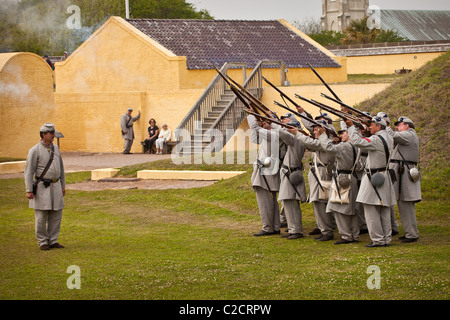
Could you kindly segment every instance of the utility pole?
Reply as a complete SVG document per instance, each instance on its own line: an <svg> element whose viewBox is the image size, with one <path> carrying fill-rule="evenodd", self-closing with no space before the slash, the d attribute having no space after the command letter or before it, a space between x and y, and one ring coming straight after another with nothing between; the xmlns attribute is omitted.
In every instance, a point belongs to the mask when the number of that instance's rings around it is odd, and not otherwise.
<svg viewBox="0 0 450 320"><path fill-rule="evenodd" d="M131 18L129 16L129 0L125 0L126 18L127 19Z"/></svg>

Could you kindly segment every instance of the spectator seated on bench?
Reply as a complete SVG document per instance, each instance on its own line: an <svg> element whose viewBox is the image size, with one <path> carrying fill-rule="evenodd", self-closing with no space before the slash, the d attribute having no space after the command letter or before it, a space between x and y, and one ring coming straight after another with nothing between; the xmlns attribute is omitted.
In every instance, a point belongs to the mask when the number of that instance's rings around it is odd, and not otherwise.
<svg viewBox="0 0 450 320"><path fill-rule="evenodd" d="M167 142L171 139L171 131L168 127L167 124L165 124L161 127L163 128L160 130L158 138L155 143L156 145L156 154L164 154L165 144Z"/></svg>
<svg viewBox="0 0 450 320"><path fill-rule="evenodd" d="M159 129L156 125L156 120L152 118L149 122L150 126L148 128L148 138L142 142L143 148L143 153L147 153L152 154L150 153L155 153L152 148L154 143L158 138L159 133Z"/></svg>

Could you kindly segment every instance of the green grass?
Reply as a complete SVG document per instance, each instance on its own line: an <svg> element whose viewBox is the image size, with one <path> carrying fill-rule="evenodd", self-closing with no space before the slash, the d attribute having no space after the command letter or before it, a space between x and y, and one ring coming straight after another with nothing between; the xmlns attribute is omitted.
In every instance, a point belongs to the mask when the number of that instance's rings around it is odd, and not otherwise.
<svg viewBox="0 0 450 320"><path fill-rule="evenodd" d="M60 241L67 248L43 252L38 249L34 234L34 216L24 195L24 179L0 180L0 224L1 228L0 255L0 299L283 299L448 299L449 226L448 221L448 201L436 201L432 196L417 205L420 239L418 243L404 245L395 239L391 247L370 249L364 246L371 241L367 235L362 235L359 243L337 246L330 242L318 242L309 237L292 241L282 239L278 236L264 237L253 237L252 233L259 231L261 225L254 193L250 184L251 169L247 164L247 173L228 180L222 180L208 187L179 190L112 190L88 192L68 190L66 197ZM366 271L371 264L381 268L381 290L369 290L365 284L369 276ZM66 285L69 275L66 271L70 265L79 265L81 272L81 290L69 290ZM302 203L304 232L314 229L315 223L311 205ZM88 173L70 173L67 178L70 183L85 181ZM169 159L150 165L156 169L173 167Z"/></svg>

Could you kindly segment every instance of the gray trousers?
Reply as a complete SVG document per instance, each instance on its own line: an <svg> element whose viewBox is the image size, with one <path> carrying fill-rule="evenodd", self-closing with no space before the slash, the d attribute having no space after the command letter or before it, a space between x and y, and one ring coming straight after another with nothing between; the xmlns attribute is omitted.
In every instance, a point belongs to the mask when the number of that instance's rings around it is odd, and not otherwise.
<svg viewBox="0 0 450 320"><path fill-rule="evenodd" d="M404 201L398 200L397 203L401 222L405 233L405 237L414 239L419 237L418 232L416 217L415 207L415 203L410 201Z"/></svg>
<svg viewBox="0 0 450 320"><path fill-rule="evenodd" d="M261 187L255 186L254 189L256 193L256 197L261 218L262 222L262 230L267 232L280 231L280 216L279 207L277 199L275 192L271 192Z"/></svg>
<svg viewBox="0 0 450 320"><path fill-rule="evenodd" d="M133 140L128 139L124 139L124 150L122 151L126 152L130 152L131 148L133 144Z"/></svg>
<svg viewBox="0 0 450 320"><path fill-rule="evenodd" d="M382 206L364 204L364 208L365 216L370 238L374 244L390 244L392 236L391 235L392 232L391 215L390 207L386 207Z"/></svg>
<svg viewBox="0 0 450 320"><path fill-rule="evenodd" d="M333 212L339 232L342 238L349 241L354 241L358 240L359 236L359 218L357 214L352 215L348 215L336 212Z"/></svg>
<svg viewBox="0 0 450 320"><path fill-rule="evenodd" d="M397 221L395 219L395 210L394 206L391 206L390 209L391 221L392 231L395 232L399 233L399 225Z"/></svg>
<svg viewBox="0 0 450 320"><path fill-rule="evenodd" d="M300 206L299 200L293 199L288 199L286 200L282 200L283 204L283 206L286 217L288 229L288 233L292 234L299 233L303 234L302 219L302 214Z"/></svg>
<svg viewBox="0 0 450 320"><path fill-rule="evenodd" d="M334 234L334 230L336 226L336 222L333 213L327 213L326 210L327 203L325 202L317 201L313 201L313 209L317 227L319 228L323 236L324 235L329 236L333 236Z"/></svg>
<svg viewBox="0 0 450 320"><path fill-rule="evenodd" d="M358 221L360 230L367 230L367 227L364 214L364 206L362 203L356 202L355 205L355 212L358 217Z"/></svg>
<svg viewBox="0 0 450 320"><path fill-rule="evenodd" d="M52 211L54 210L35 210L35 231L39 246L46 244L50 246L57 242L60 233L60 229L62 217L62 210Z"/></svg>

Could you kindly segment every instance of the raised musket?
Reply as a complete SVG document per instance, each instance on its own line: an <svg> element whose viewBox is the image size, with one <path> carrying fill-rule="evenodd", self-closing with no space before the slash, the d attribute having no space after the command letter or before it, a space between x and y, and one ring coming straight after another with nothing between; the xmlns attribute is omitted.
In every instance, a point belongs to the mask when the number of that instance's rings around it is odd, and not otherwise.
<svg viewBox="0 0 450 320"><path fill-rule="evenodd" d="M367 130L367 127L363 120L351 114L346 113L324 104L313 99L311 99L307 102L309 102L319 108L324 109L324 110L333 114L339 117L345 121L346 120L350 120L358 127L363 130ZM305 97L305 101L307 101Z"/></svg>
<svg viewBox="0 0 450 320"><path fill-rule="evenodd" d="M367 114L359 110L344 103L340 100L335 99L323 93L321 93L321 97L322 96L334 102L339 104L343 107L347 108L347 109L352 111L360 115L360 116L367 117Z"/></svg>
<svg viewBox="0 0 450 320"><path fill-rule="evenodd" d="M288 129L297 129L298 131L299 132L307 136L311 137L308 133L303 130L296 127L292 125L287 124L279 121L272 118L263 116L257 113L251 111L247 109L243 109L249 114L250 114L254 115L257 118L261 120L270 122L279 125Z"/></svg>
<svg viewBox="0 0 450 320"><path fill-rule="evenodd" d="M283 108L297 116L310 122L314 124L314 125L318 125L323 127L323 125L318 122L317 121L302 114L296 111L295 111L288 107L276 101L274 101L275 104ZM279 93L282 98L285 98L297 108L302 107L299 105L293 100L273 84L263 76L262 75L263 80L267 83ZM327 128L325 128L327 132L336 137L337 136L335 132L334 131Z"/></svg>
<svg viewBox="0 0 450 320"><path fill-rule="evenodd" d="M321 81L337 100L341 101L341 100L337 95L325 81L320 75L309 62L307 63L310 68L314 73Z"/></svg>
<svg viewBox="0 0 450 320"><path fill-rule="evenodd" d="M337 137L337 136L336 132L326 127L325 127L319 122L315 120L305 116L280 103L276 101L274 101L275 104L283 108L297 116L309 121L315 125L323 127L328 133L335 137Z"/></svg>

